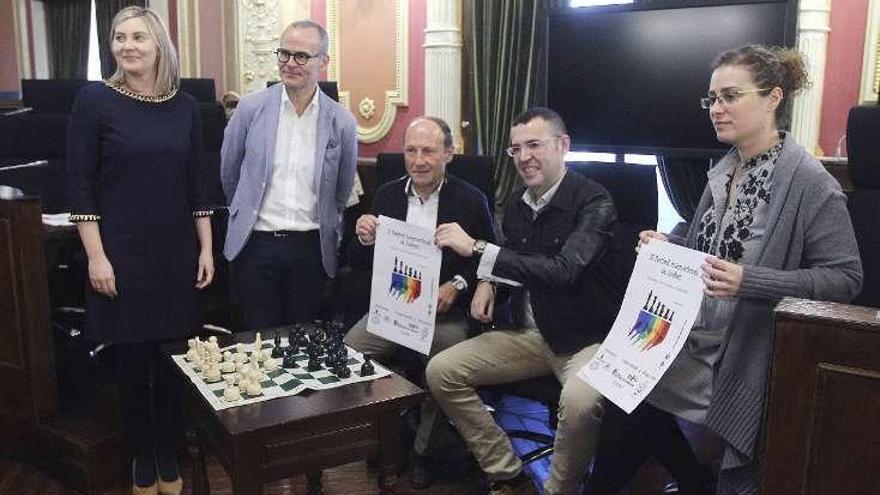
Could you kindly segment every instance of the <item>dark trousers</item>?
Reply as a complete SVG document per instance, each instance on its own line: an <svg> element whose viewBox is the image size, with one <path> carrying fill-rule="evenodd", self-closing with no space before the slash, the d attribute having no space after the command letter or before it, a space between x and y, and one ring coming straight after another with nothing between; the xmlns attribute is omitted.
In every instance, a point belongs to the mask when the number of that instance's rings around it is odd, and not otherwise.
<svg viewBox="0 0 880 495"><path fill-rule="evenodd" d="M654 457L669 470L678 483L680 495L705 495L711 474L698 461L674 416L643 402L629 415L608 401L603 418L601 431L593 468L585 493L591 495L615 495L635 474L641 465L650 457Z"/></svg>
<svg viewBox="0 0 880 495"><path fill-rule="evenodd" d="M315 231L278 233L254 231L241 252L233 262L234 285L242 311L244 330L251 331L312 320L323 316L324 305L329 296L330 280L323 268L319 232Z"/></svg>
<svg viewBox="0 0 880 495"><path fill-rule="evenodd" d="M110 347L123 420L126 439L136 455L151 452L157 449L173 449L181 433L184 421L178 393L169 374L168 366L159 365L162 358L158 342L147 343L125 344L116 343Z"/></svg>

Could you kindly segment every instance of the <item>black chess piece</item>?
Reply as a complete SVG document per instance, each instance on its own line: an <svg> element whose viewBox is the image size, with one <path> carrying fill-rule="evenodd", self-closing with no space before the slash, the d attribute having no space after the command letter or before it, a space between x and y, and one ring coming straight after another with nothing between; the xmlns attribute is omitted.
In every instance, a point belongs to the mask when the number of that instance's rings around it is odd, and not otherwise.
<svg viewBox="0 0 880 495"><path fill-rule="evenodd" d="M281 345L282 341L280 335L276 330L274 337L273 344L274 344L271 355L272 358L278 358L283 357L284 351Z"/></svg>
<svg viewBox="0 0 880 495"><path fill-rule="evenodd" d="M336 375L340 378L349 378L351 375L351 371L349 367L343 362L338 362L336 366L333 371L335 375Z"/></svg>
<svg viewBox="0 0 880 495"><path fill-rule="evenodd" d="M283 359L282 363L282 367L287 368L293 368L297 367L297 365L294 358L294 353L286 353Z"/></svg>
<svg viewBox="0 0 880 495"><path fill-rule="evenodd" d="M361 376L369 376L375 374L375 368L371 360L371 356L368 354L364 354L364 361L361 367L360 372Z"/></svg>
<svg viewBox="0 0 880 495"><path fill-rule="evenodd" d="M317 357L314 357L310 358L307 365L307 369L309 372L313 372L318 371L322 368L320 362Z"/></svg>

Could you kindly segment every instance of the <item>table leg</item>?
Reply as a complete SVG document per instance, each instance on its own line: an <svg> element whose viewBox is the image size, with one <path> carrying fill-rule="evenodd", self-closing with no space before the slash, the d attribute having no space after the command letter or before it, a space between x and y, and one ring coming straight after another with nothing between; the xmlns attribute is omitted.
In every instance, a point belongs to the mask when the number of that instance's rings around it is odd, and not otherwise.
<svg viewBox="0 0 880 495"><path fill-rule="evenodd" d="M192 478L191 482L193 495L210 495L210 486L207 476L204 450L202 444L201 439L195 427L190 427L186 434L192 469Z"/></svg>
<svg viewBox="0 0 880 495"><path fill-rule="evenodd" d="M381 465L378 481L380 492L383 495L395 493L394 485L396 484L402 463L401 440L401 424L400 417L397 411L390 411L382 415L379 420L380 461Z"/></svg>
<svg viewBox="0 0 880 495"><path fill-rule="evenodd" d="M323 495L322 478L322 471L316 471L318 472L307 473L307 495Z"/></svg>

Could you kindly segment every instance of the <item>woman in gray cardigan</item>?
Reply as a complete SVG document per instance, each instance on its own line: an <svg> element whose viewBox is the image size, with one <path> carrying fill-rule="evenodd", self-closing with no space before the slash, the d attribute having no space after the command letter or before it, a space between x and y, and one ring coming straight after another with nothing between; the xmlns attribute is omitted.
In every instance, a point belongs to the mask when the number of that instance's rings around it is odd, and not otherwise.
<svg viewBox="0 0 880 495"><path fill-rule="evenodd" d="M734 147L708 174L708 182L686 237L673 239L651 230L640 233L640 246L652 239L670 240L707 253L703 274L705 297L687 343L673 364L643 404L628 416L613 405L608 405L589 490L589 495L615 494L648 456L655 455L677 479L681 495L714 493L708 469L700 466L676 423L675 416L705 425L717 435L725 446L715 494L757 494L763 419L773 331L772 308L785 296L847 302L861 290L862 270L857 246L842 190L820 163L780 128L788 121L793 95L807 83L804 63L798 52L750 45L723 54L715 61L708 96L701 99L720 141Z"/></svg>

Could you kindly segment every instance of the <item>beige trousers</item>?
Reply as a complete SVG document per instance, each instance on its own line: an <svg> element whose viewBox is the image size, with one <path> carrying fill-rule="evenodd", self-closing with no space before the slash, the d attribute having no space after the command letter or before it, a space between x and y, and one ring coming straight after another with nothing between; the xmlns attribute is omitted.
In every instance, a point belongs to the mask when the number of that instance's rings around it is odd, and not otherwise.
<svg viewBox="0 0 880 495"><path fill-rule="evenodd" d="M454 308L448 312L437 317L430 355L425 358L426 362L439 352L446 349L467 338L467 322L462 312L458 308ZM380 360L391 357L400 346L396 343L367 332L367 314L349 330L344 339L345 343L362 353L369 354ZM435 402L428 393L420 407L420 421L414 441L413 448L417 454L425 456L429 455L432 442L439 421L443 419L442 413L438 409Z"/></svg>
<svg viewBox="0 0 880 495"><path fill-rule="evenodd" d="M478 387L511 382L553 373L562 385L551 473L544 487L545 493L571 495L579 493L578 488L595 450L603 409L601 395L575 374L593 357L600 344L591 345L572 355L555 355L536 328L510 331L491 331L457 344L433 357L426 371L426 378L432 394L463 437L484 472L493 480L505 480L517 476L523 467L504 431L497 425L477 394Z"/></svg>

